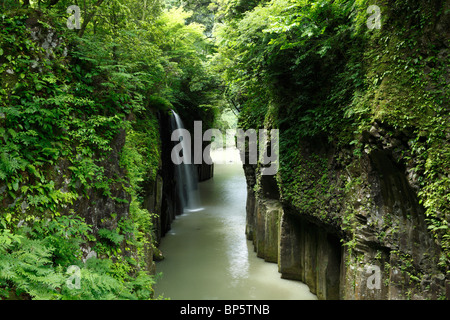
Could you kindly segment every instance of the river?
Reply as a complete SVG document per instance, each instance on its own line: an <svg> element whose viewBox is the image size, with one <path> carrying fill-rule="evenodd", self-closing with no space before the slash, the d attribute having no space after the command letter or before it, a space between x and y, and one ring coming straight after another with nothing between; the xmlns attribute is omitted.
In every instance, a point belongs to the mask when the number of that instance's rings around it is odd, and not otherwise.
<svg viewBox="0 0 450 320"><path fill-rule="evenodd" d="M317 300L316 296L310 292L308 286L298 281L281 279L276 264L267 262L257 257L251 242L247 240L245 234L246 212L246 183L242 165L237 160L232 164L216 164L214 179L198 184L203 210L195 212L189 212L177 217L167 235L162 239L160 249L166 258L156 264L157 272L162 272L162 277L155 286L155 295L177 300Z"/></svg>

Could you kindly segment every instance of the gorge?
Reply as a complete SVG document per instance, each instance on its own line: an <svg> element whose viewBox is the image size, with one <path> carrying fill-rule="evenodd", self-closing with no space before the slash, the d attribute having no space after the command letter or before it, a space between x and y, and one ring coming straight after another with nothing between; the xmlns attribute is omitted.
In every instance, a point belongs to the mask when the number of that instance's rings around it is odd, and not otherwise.
<svg viewBox="0 0 450 320"><path fill-rule="evenodd" d="M187 1L170 0L58 1L4 1L0 3L0 295L1 299L94 300L171 298L177 299L450 300L450 63L450 0L379 0L375 16L367 10L375 5L370 0L266 0L262 1L218 0ZM195 136L201 122L201 137L214 128L219 132L235 129L254 133L255 140L224 139L235 152L233 165L194 159L197 149L208 150L209 139L202 139L202 145L189 144L175 132L181 129ZM79 7L81 28L67 28L67 7ZM256 141L263 148L253 152ZM70 285L74 276L79 286Z"/></svg>

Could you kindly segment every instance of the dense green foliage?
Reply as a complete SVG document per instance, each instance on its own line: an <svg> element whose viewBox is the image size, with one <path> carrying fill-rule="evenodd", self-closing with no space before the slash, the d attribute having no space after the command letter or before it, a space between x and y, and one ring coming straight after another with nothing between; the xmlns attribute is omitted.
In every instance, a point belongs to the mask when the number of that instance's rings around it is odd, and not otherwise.
<svg viewBox="0 0 450 320"><path fill-rule="evenodd" d="M1 296L8 298L65 299L148 299L153 297L154 276L149 273L149 249L153 244L153 214L143 207L148 184L155 180L160 164L160 148L159 127L156 112L167 112L172 108L210 118L214 115L213 105L216 80L206 72L206 52L210 45L203 34L204 26L185 22L192 14L177 8L165 9L162 1L130 1L44 1L32 2L2 1L0 19L0 191L0 280ZM109 199L117 206L128 206L128 214L118 216L114 213L94 223L87 223L77 210L86 204L94 207L99 199ZM67 26L67 7L74 4L81 8L81 29L71 30ZM79 266L82 284L80 289L71 289L66 282L72 275L67 273L71 266ZM98 256L83 261L87 250L92 250Z"/></svg>
<svg viewBox="0 0 450 320"><path fill-rule="evenodd" d="M283 200L327 223L350 232L356 225L351 203L353 187L365 183L359 176L357 161L375 148L391 150L398 164L407 169L425 209L428 226L443 254L438 265L443 272L449 272L450 250L450 217L449 38L445 23L438 28L436 21L449 14L448 1L380 0L382 28L372 30L367 27L369 0L188 0L151 0L22 1L4 0L0 5L0 210L0 294L4 297L55 299L151 299L154 277L148 274L147 255L152 245L153 214L143 207L148 185L154 181L160 167L161 151L157 113L176 109L187 121L203 119L205 129L212 126L219 112L239 113L239 126L245 129L280 128L280 171L277 178ZM96 202L100 196L129 207L128 215L122 217L112 214L96 224L89 224L77 211L80 202ZM74 4L81 7L81 29L69 30L67 26L67 7ZM66 285L68 267L73 265L80 267L84 286L79 290ZM329 156L330 149L343 151L332 161L349 176L333 177ZM374 127L383 129L383 136L377 144L369 143L367 137ZM224 129L233 125L228 114L214 123ZM85 248L92 248L98 256L83 262ZM340 203L347 203L346 215L333 215ZM407 144L392 145L400 136Z"/></svg>
<svg viewBox="0 0 450 320"><path fill-rule="evenodd" d="M449 39L445 21L439 26L436 21L449 14L447 1L417 1L395 0L378 1L381 11L381 29L371 29L366 25L370 15L366 12L372 1L358 0L315 1L311 0L278 0L251 2L234 1L214 1L222 23L215 27L219 52L214 58L215 66L223 75L228 87L227 98L240 108L240 126L244 128L280 128L280 171L277 177L283 200L327 222L348 230L355 224L351 209L342 218L332 214L343 200L350 204L351 186L357 183L358 172L353 173L352 181L348 182L329 173L329 149L348 150L357 158L374 150L366 137L372 126L382 127L385 133L384 139L398 138L399 133L408 140L407 146L388 146L396 155L396 161L414 173L414 181L419 189L420 202L424 205L429 228L443 251L440 263L443 273L448 272L450 263L450 222L449 173L450 169L449 118ZM356 163L343 152L337 163L350 174ZM381 150L386 142L380 141Z"/></svg>

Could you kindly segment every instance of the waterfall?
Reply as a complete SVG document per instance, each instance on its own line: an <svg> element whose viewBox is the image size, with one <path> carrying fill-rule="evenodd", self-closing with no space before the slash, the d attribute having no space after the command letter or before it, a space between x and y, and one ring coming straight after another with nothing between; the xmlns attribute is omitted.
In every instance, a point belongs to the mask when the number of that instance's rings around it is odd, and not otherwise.
<svg viewBox="0 0 450 320"><path fill-rule="evenodd" d="M185 212L194 212L202 210L200 198L198 190L198 184L197 171L195 166L192 162L192 157L190 163L186 164L184 161L180 164L175 164L175 169L177 181L178 195L179 193L182 206ZM185 129L183 122L176 112L172 111L172 116L171 123L173 131L179 129ZM186 140L186 137L180 137L180 142L183 152L189 151L191 155L191 142Z"/></svg>

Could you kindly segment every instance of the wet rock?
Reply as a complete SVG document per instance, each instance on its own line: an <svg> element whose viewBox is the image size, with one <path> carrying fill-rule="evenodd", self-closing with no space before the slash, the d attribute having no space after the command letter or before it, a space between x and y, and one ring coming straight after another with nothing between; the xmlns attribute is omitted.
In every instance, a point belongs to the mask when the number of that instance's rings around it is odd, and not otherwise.
<svg viewBox="0 0 450 320"><path fill-rule="evenodd" d="M341 253L341 246L337 237L318 227L314 224L294 215L283 212L280 220L278 265L282 278L298 280L302 281L308 285L311 291L317 295L319 299L323 299L332 300L339 299L340 283Z"/></svg>
<svg viewBox="0 0 450 320"><path fill-rule="evenodd" d="M277 262L278 258L278 245L279 221L283 211L280 201L274 200L259 200L256 209L255 224L254 228L253 239L258 257L262 258L269 262Z"/></svg>

